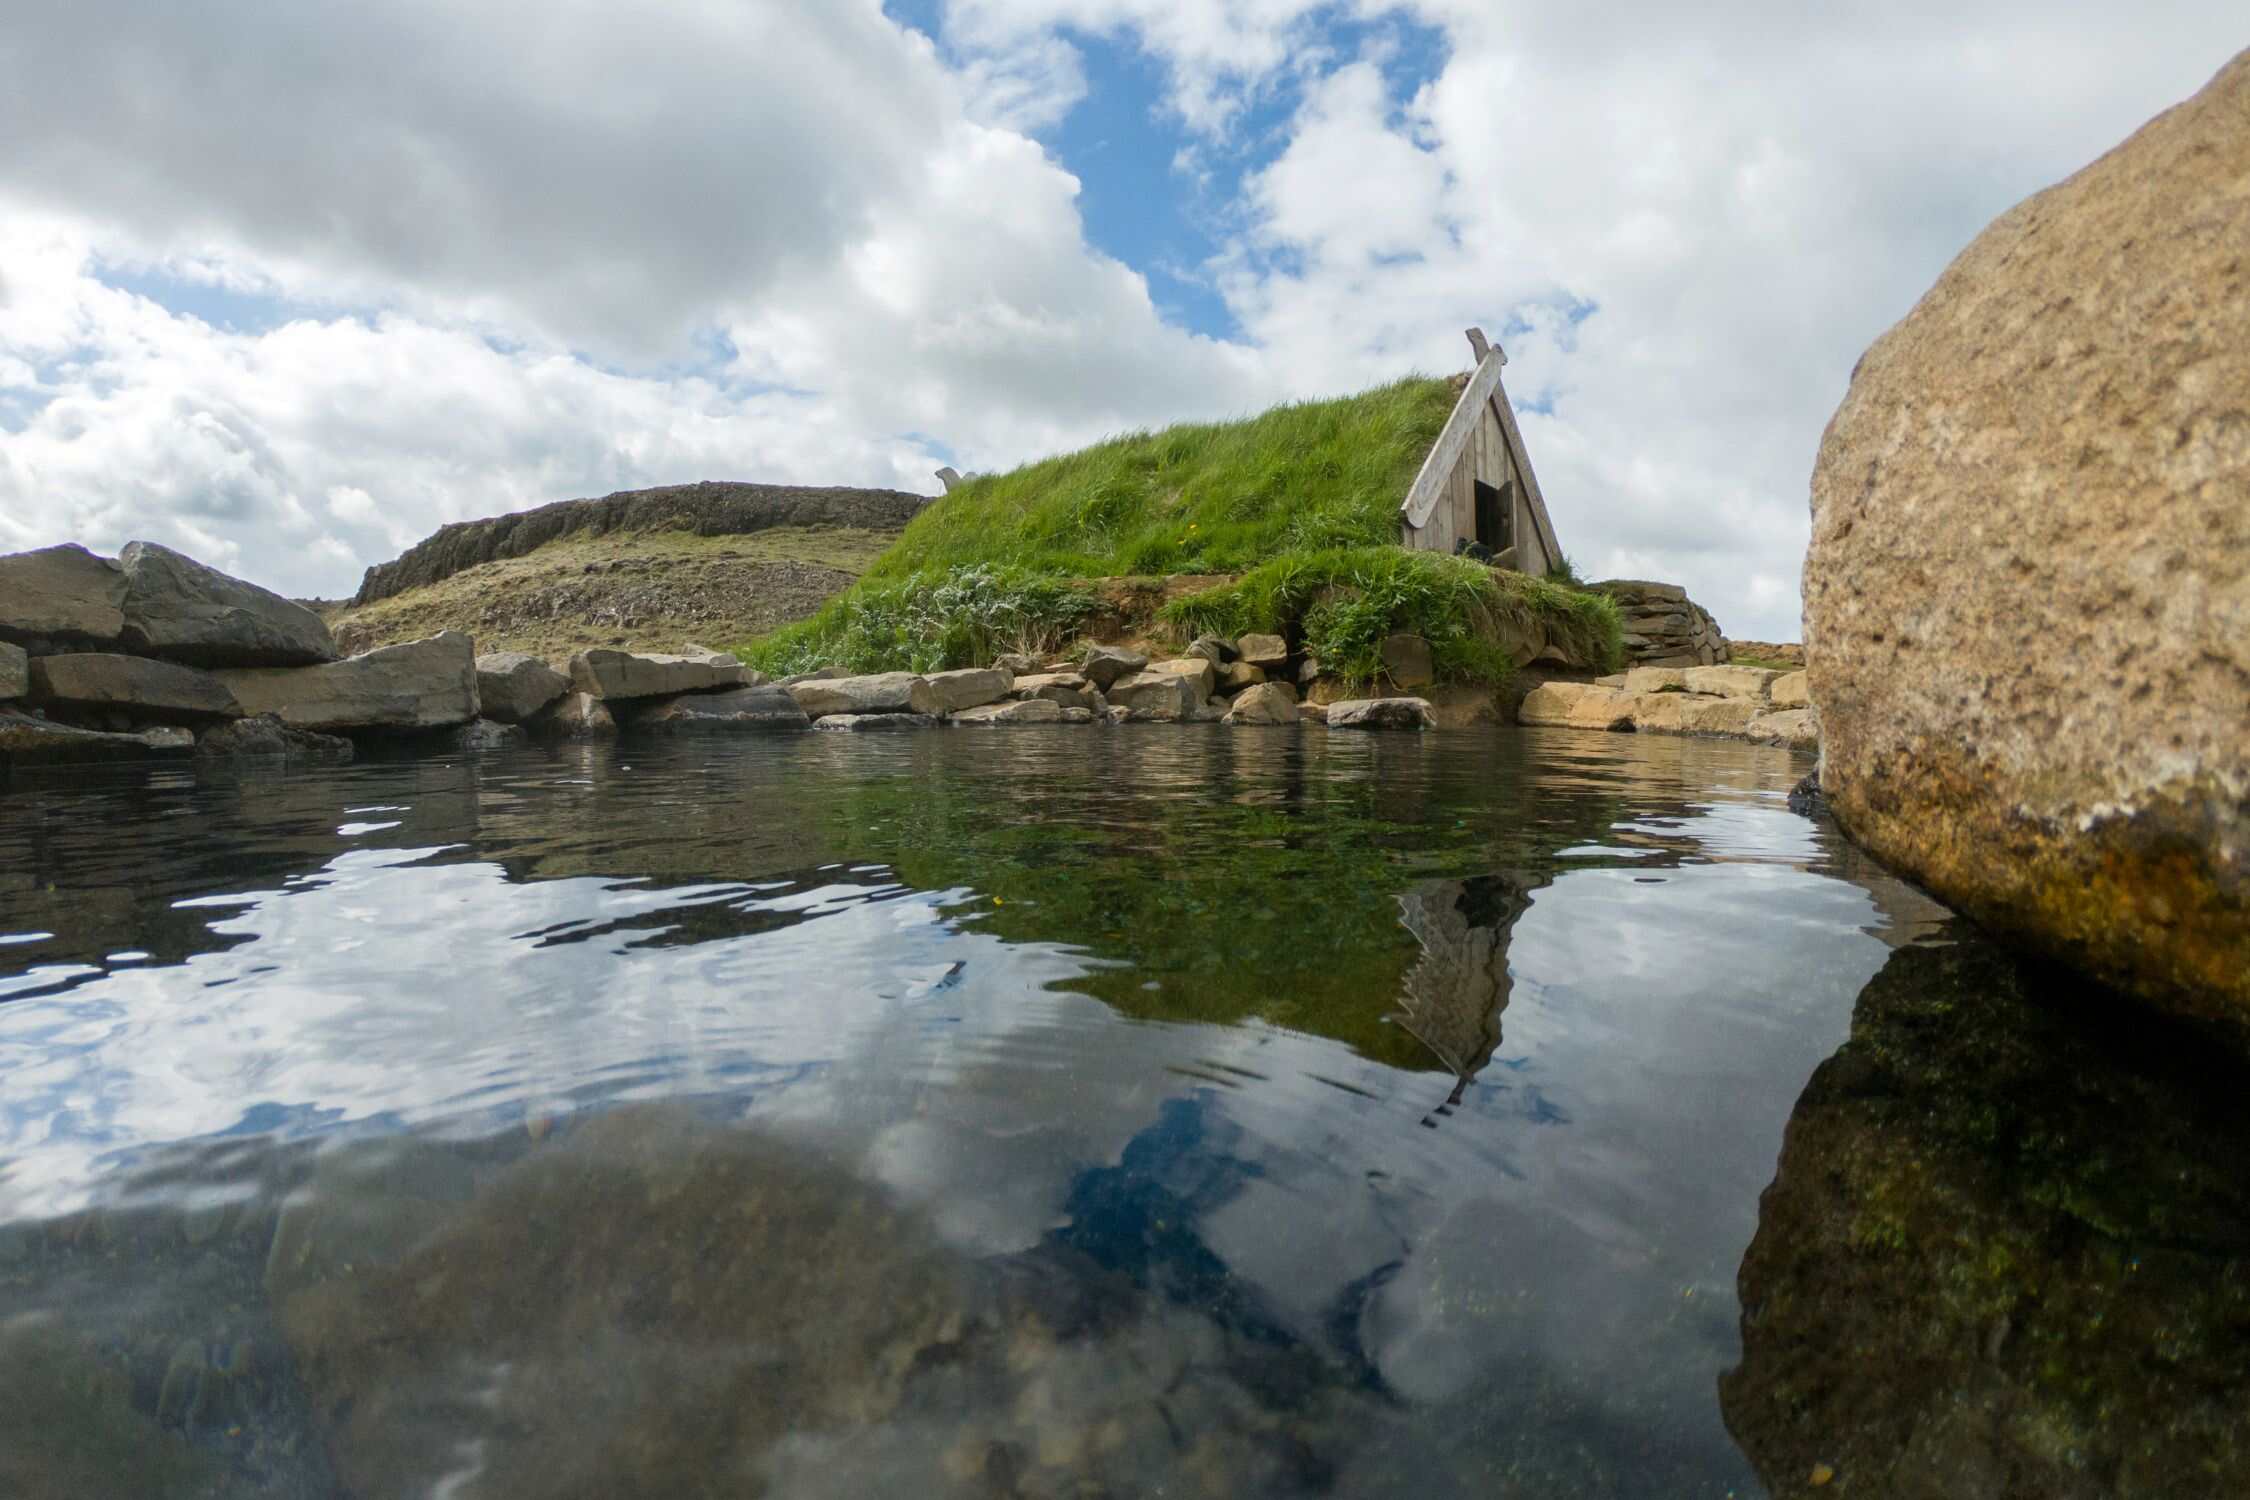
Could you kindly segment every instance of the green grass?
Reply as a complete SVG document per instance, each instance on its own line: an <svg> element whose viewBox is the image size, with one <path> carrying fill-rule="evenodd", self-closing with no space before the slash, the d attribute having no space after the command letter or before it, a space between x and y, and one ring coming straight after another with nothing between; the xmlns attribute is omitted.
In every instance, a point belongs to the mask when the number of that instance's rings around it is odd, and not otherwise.
<svg viewBox="0 0 2250 1500"><path fill-rule="evenodd" d="M1368 546L1286 555L1251 571L1233 585L1177 600L1163 612L1186 633L1266 631L1286 635L1320 660L1324 670L1356 684L1370 681L1380 672L1383 637L1402 630L1429 640L1440 679L1500 684L1511 674L1521 645L1537 636L1559 641L1600 670L1615 670L1622 657L1622 620L1614 600L1552 580L1493 569L1467 559L1404 550L1396 546Z"/></svg>
<svg viewBox="0 0 2250 1500"><path fill-rule="evenodd" d="M1240 582L1169 605L1162 623L1182 633L1272 630L1304 642L1329 671L1363 682L1376 674L1382 637L1410 630L1431 640L1441 678L1498 683L1533 627L1574 643L1587 660L1614 666L1620 647L1614 603L1561 581L1495 572L1475 562L1400 549L1397 507L1456 401L1450 381L1414 376L1349 398L1284 405L1249 419L1127 434L1080 451L962 483L921 513L853 588L809 618L737 650L754 667L780 675L834 664L859 671L934 670L981 664L1006 651L1050 652L1071 638L1096 604L1084 580L1136 575L1246 573Z"/></svg>
<svg viewBox="0 0 2250 1500"><path fill-rule="evenodd" d="M1075 577L1239 572L1289 552L1396 542L1397 507L1455 402L1449 381L1414 376L1352 397L1284 405L1244 421L1186 425L1129 434L1004 474L971 478L921 512L867 576L872 582L961 567L1001 566Z"/></svg>

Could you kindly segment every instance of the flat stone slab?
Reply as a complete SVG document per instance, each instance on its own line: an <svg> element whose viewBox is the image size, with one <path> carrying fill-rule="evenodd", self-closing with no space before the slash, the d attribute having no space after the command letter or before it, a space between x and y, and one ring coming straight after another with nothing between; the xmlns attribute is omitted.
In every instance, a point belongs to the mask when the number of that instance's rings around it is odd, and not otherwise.
<svg viewBox="0 0 2250 1500"><path fill-rule="evenodd" d="M929 714L896 712L879 713L840 713L821 716L813 721L813 729L849 732L884 732L942 728L946 721Z"/></svg>
<svg viewBox="0 0 2250 1500"><path fill-rule="evenodd" d="M1062 704L1043 698L1031 698L970 708L954 714L951 721L963 725L993 725L1055 723L1063 720L1065 710Z"/></svg>
<svg viewBox="0 0 2250 1500"><path fill-rule="evenodd" d="M1518 707L1518 723L1530 726L1584 728L1602 730L1632 730L1635 726L1636 697L1617 690L1576 683L1545 683L1533 689Z"/></svg>
<svg viewBox="0 0 2250 1500"><path fill-rule="evenodd" d="M572 689L606 699L626 700L732 688L746 685L746 671L740 662L714 654L704 655L643 654L608 648L595 648L580 653L569 663Z"/></svg>
<svg viewBox="0 0 2250 1500"><path fill-rule="evenodd" d="M1768 700L1772 683L1786 674L1771 669L1717 665L1685 668L1685 687L1690 692L1745 699L1762 703Z"/></svg>
<svg viewBox="0 0 2250 1500"><path fill-rule="evenodd" d="M120 642L132 651L202 666L291 666L335 661L341 654L326 624L310 609L155 543L135 541L123 548L118 563L126 583Z"/></svg>
<svg viewBox="0 0 2250 1500"><path fill-rule="evenodd" d="M787 689L807 715L815 719L838 715L905 714L934 715L940 711L938 697L924 677L904 671L793 683Z"/></svg>
<svg viewBox="0 0 2250 1500"><path fill-rule="evenodd" d="M1329 728L1385 729L1418 730L1432 727L1433 719L1429 703L1419 697L1391 697L1375 699L1347 700L1329 704L1325 722Z"/></svg>
<svg viewBox="0 0 2250 1500"><path fill-rule="evenodd" d="M482 715L497 722L519 724L531 719L571 689L569 679L541 659L524 653L504 652L479 655L475 663L478 696Z"/></svg>
<svg viewBox="0 0 2250 1500"><path fill-rule="evenodd" d="M119 565L74 543L0 556L0 638L23 643L109 645L117 643L124 628L125 575Z"/></svg>
<svg viewBox="0 0 2250 1500"><path fill-rule="evenodd" d="M1770 702L1777 710L1810 707L1809 674L1804 671L1796 671L1779 677L1771 683L1768 696Z"/></svg>
<svg viewBox="0 0 2250 1500"><path fill-rule="evenodd" d="M29 658L21 647L0 641L0 701L21 697L29 691Z"/></svg>
<svg viewBox="0 0 2250 1500"><path fill-rule="evenodd" d="M195 735L183 728L167 726L130 734L108 733L55 724L11 711L0 711L0 764L62 764L188 754L195 747Z"/></svg>
<svg viewBox="0 0 2250 1500"><path fill-rule="evenodd" d="M214 675L190 667L150 658L106 653L73 653L36 658L30 662L31 694L34 701L83 708L117 708L146 719L195 721L239 717L244 713L230 689Z"/></svg>
<svg viewBox="0 0 2250 1500"><path fill-rule="evenodd" d="M956 712L994 703L1008 695L1015 681L1014 673L996 667L961 669L930 674L925 679L942 712Z"/></svg>
<svg viewBox="0 0 2250 1500"><path fill-rule="evenodd" d="M426 729L466 723L478 716L477 682L473 644L467 635L449 631L423 640L384 647L334 663L298 668L234 669L217 672L247 714L272 713L292 727L303 729Z"/></svg>
<svg viewBox="0 0 2250 1500"><path fill-rule="evenodd" d="M687 694L660 702L632 715L631 727L670 730L702 729L765 732L800 732L812 726L809 718L788 690L769 684L714 693Z"/></svg>
<svg viewBox="0 0 2250 1500"><path fill-rule="evenodd" d="M1288 650L1285 639L1280 635L1268 633L1254 633L1241 636L1236 643L1242 660L1269 673L1277 672L1286 665Z"/></svg>

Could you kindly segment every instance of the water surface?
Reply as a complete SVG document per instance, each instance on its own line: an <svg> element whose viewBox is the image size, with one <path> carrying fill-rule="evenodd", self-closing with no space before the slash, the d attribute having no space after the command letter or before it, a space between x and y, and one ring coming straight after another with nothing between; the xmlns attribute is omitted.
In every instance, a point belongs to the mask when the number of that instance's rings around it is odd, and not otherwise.
<svg viewBox="0 0 2250 1500"><path fill-rule="evenodd" d="M361 1496L736 1495L1731 1495L1912 1492L1894 1466L1932 1428L1865 1386L1873 1323L1958 1320L1995 1414L1912 1470L1947 1480L2060 1444L2062 1473L2119 1483L2097 1356L2026 1348L2041 1257L2085 1250L2034 1234L1977 1300L1917 1304L1950 1219L2056 1214L2125 1256L2162 1233L2180 1276L2225 1289L2175 1341L2212 1416L2167 1451L2226 1473L2244 1224L2224 1170L2155 1204L2112 1183L2106 1219L2033 1177L2054 1151L1959 1188L1942 1140L1857 1179L1860 1094L1818 1084L1874 996L1973 993L1989 1028L2023 975L1784 801L1806 759L1728 742L1529 731L1367 736L1130 728L630 743L292 773L167 771L21 779L0 798L0 1493ZM2247 1140L2222 1084L2179 1086L2160 1056L2075 1114L2051 1103L2072 1030L2018 1059L2006 1100L2041 1097L2046 1137L2121 1103L2183 1112L2153 1172L2185 1171ZM1882 1031L1890 1094L1958 1096L1991 1069L1936 1064Z"/></svg>

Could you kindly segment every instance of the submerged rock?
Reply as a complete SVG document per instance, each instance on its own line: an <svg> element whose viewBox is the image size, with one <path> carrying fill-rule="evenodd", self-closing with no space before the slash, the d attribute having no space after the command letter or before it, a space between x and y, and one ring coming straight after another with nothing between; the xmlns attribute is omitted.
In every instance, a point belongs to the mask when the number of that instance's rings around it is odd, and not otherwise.
<svg viewBox="0 0 2250 1500"><path fill-rule="evenodd" d="M0 764L59 764L137 758L188 753L195 747L195 736L187 729L167 726L129 733L104 732L67 726L12 711L0 710Z"/></svg>
<svg viewBox="0 0 2250 1500"><path fill-rule="evenodd" d="M367 1496L447 1493L468 1500L537 1495L1135 1495L1278 1496L1318 1489L1342 1446L1382 1410L1351 1379L1252 1319L1243 1326L1167 1299L1063 1242L988 1261L949 1248L925 1219L804 1145L769 1141L672 1106L635 1106L574 1123L499 1166L445 1143L392 1143L334 1151L281 1217L268 1284L343 1488Z"/></svg>
<svg viewBox="0 0 2250 1500"><path fill-rule="evenodd" d="M1867 352L1824 438L1812 483L1813 533L1803 578L1810 687L1824 726L1823 786L1837 820L1856 840L1963 912L2158 1004L2250 1030L2250 449L2250 194L2250 53L2243 53L2200 92L2079 173L1999 217L1960 255L1915 309Z"/></svg>
<svg viewBox="0 0 2250 1500"><path fill-rule="evenodd" d="M813 729L848 732L878 732L911 731L943 727L946 721L932 714L899 712L878 713L836 713L823 715L812 722Z"/></svg>
<svg viewBox="0 0 2250 1500"><path fill-rule="evenodd" d="M1434 722L1429 702L1417 697L1392 697L1373 699L1344 700L1328 705L1325 722L1329 728L1382 729L1418 730L1433 727Z"/></svg>
<svg viewBox="0 0 2250 1500"><path fill-rule="evenodd" d="M266 714L216 725L197 735L194 750L198 759L271 758L324 763L348 763L354 758L354 748L349 739L292 728L275 715Z"/></svg>
<svg viewBox="0 0 2250 1500"><path fill-rule="evenodd" d="M1739 1276L1743 1358L1719 1383L1724 1420L1776 1495L1806 1494L1808 1475L1828 1471L1827 1493L1918 1500L2015 1495L2065 1500L2250 1494L2250 1178L2250 1120L2243 1080L2177 1036L2134 1036L2106 1019L2106 996L2015 965L1983 943L1937 943L1900 948L1857 1000L1850 1040L1814 1073L1797 1104Z"/></svg>
<svg viewBox="0 0 2250 1500"><path fill-rule="evenodd" d="M1032 698L968 708L952 715L952 723L963 725L996 725L1054 723L1062 720L1064 710L1061 704L1046 698Z"/></svg>

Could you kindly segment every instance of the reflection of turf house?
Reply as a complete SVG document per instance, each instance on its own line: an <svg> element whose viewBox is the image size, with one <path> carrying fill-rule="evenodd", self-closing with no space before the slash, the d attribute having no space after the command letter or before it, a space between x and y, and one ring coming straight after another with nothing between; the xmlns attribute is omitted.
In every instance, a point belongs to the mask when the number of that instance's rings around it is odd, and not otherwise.
<svg viewBox="0 0 2250 1500"><path fill-rule="evenodd" d="M1412 550L1467 553L1541 577L1563 557L1500 373L1507 360L1501 347L1489 344L1480 328L1466 331L1478 363L1400 506L1401 543Z"/></svg>

